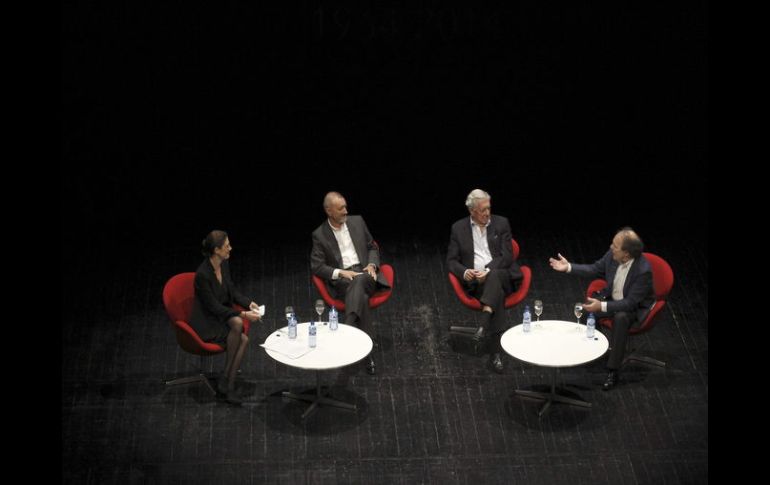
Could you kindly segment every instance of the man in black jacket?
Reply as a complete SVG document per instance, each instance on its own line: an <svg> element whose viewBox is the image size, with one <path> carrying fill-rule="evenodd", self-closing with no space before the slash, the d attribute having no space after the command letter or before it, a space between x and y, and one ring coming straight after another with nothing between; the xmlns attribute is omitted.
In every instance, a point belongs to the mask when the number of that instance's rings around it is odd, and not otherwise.
<svg viewBox="0 0 770 485"><path fill-rule="evenodd" d="M604 256L592 264L571 264L559 253L558 259L550 258L549 263L554 270L587 277L605 279L608 285L601 293L588 298L582 307L585 313L594 312L597 318L611 317L613 321L610 350L607 364L608 374L603 386L603 390L609 390L617 384L618 372L622 362L628 330L633 325L643 322L655 301L651 266L642 253L644 243L632 228L624 227L615 234L609 249Z"/></svg>
<svg viewBox="0 0 770 485"><path fill-rule="evenodd" d="M482 305L483 319L473 338L480 342L488 336L493 338L492 366L499 373L504 370L501 355L500 336L506 330L504 301L506 296L516 290L523 276L519 266L513 257L510 226L507 218L491 214L491 195L480 189L475 189L468 194L465 204L471 215L455 222L452 227L447 254L447 264L449 269L463 284L468 293L480 300Z"/></svg>

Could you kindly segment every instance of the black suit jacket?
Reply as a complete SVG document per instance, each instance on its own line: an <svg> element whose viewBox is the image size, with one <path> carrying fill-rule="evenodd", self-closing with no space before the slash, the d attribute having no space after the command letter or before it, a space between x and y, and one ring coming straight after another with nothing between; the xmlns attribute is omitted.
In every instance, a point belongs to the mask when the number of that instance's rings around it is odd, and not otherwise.
<svg viewBox="0 0 770 485"><path fill-rule="evenodd" d="M607 313L612 314L619 312L626 312L636 316L638 324L644 320L655 302L651 265L643 255L635 259L628 271L623 289L623 300L612 300L612 288L619 265L612 257L612 253L610 249L604 256L592 264L571 264L571 274L603 279L609 284L603 292L607 299Z"/></svg>
<svg viewBox="0 0 770 485"><path fill-rule="evenodd" d="M311 271L316 275L329 282L333 282L332 275L335 269L344 269L342 265L342 258L338 243L330 226L328 220L324 220L312 234L313 245L311 253ZM361 216L349 215L346 222L351 238L362 268L373 263L378 269L380 265L379 249L372 237L365 222ZM377 285L388 289L390 286L384 276L378 270L377 277Z"/></svg>
<svg viewBox="0 0 770 485"><path fill-rule="evenodd" d="M493 259L486 265L488 269L503 269L507 270L511 280L515 282L522 279L523 275L518 264L513 257L511 242L512 237L508 219L502 216L492 215L487 231L487 241ZM473 239L470 215L455 222L451 228L450 241L447 253L447 264L450 271L461 281L467 285L463 277L465 270L474 268L474 262Z"/></svg>
<svg viewBox="0 0 770 485"><path fill-rule="evenodd" d="M222 278L222 284L217 280L215 272L209 258L205 258L196 271L194 282L195 295L192 312L190 319L190 325L204 341L208 341L221 335L228 319L241 313L232 307L233 303L237 303L247 309L251 300L239 292L232 281L228 260L223 261L221 266Z"/></svg>

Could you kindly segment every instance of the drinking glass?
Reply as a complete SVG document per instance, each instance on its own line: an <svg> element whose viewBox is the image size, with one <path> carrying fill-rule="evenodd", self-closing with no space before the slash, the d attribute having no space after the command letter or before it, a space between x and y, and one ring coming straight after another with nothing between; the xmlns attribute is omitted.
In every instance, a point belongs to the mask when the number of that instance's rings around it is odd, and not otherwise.
<svg viewBox="0 0 770 485"><path fill-rule="evenodd" d="M315 310L319 317L319 322L320 320L325 308L325 304L323 300L319 299L315 301L314 306Z"/></svg>
<svg viewBox="0 0 770 485"><path fill-rule="evenodd" d="M580 329L580 317L582 316L583 310L583 306L581 302L577 302L574 307L574 313L577 319L577 323L578 327L576 328Z"/></svg>
<svg viewBox="0 0 770 485"><path fill-rule="evenodd" d="M292 306L286 306L285 309L285 313L287 321L291 318L292 314L294 314L294 310Z"/></svg>
<svg viewBox="0 0 770 485"><path fill-rule="evenodd" d="M537 317L537 321L539 322L541 314L543 313L543 302L540 300L535 300L534 305L534 310Z"/></svg>

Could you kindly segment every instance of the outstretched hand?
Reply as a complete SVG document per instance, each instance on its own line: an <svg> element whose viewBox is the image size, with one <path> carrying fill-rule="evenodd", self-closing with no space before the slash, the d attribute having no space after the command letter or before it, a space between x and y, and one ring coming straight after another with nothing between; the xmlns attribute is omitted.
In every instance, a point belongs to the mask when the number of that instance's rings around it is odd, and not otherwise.
<svg viewBox="0 0 770 485"><path fill-rule="evenodd" d="M557 271L562 272L566 272L569 267L569 262L559 253L557 253L558 259L553 258L549 258L549 263L552 268Z"/></svg>

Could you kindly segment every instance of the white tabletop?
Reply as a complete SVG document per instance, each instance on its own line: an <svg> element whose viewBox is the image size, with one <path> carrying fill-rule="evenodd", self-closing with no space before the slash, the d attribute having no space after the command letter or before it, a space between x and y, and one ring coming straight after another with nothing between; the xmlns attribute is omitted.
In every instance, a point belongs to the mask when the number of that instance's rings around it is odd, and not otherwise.
<svg viewBox="0 0 770 485"><path fill-rule="evenodd" d="M594 360L602 356L607 350L609 345L606 337L597 328L592 339L586 338L586 325L579 325L575 322L552 320L542 320L538 322L532 321L530 332L524 333L522 324L516 325L505 332L500 339L503 350L515 358L536 365L548 367L568 367L583 364Z"/></svg>
<svg viewBox="0 0 770 485"><path fill-rule="evenodd" d="M271 332L262 345L269 356L277 361L290 366L306 369L319 370L338 368L354 363L364 358L371 352L373 345L371 338L364 332L355 327L340 323L336 331L331 331L328 326L328 322L316 322L317 332L317 346L300 357L292 358L287 354L272 349L281 349L282 339L288 340L288 331L287 327ZM293 346L299 346L308 347L308 332L309 322L298 323L297 330L297 336L292 343Z"/></svg>

